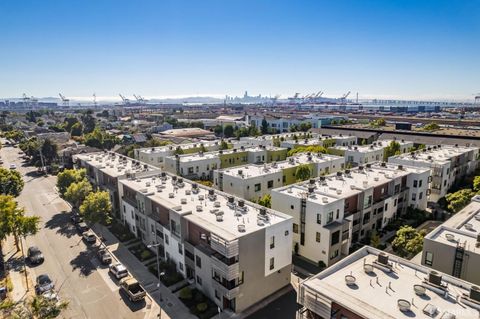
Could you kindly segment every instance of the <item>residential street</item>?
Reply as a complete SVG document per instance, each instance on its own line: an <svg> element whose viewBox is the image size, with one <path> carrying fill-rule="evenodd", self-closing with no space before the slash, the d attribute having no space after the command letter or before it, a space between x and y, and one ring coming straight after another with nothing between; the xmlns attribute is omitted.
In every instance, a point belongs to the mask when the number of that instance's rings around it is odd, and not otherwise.
<svg viewBox="0 0 480 319"><path fill-rule="evenodd" d="M23 161L20 157L18 148L4 147L0 150L0 155L4 162L3 166L8 168L11 163L15 163L24 178L25 186L21 194L17 199L20 205L26 208L27 214L36 214L42 218L41 229L37 235L26 238L25 250L34 245L39 247L45 257L45 263L29 269L32 282L39 274L48 274L54 282L61 298L70 302L68 309L63 314L63 318L132 318L157 317L153 313L154 309L158 312L158 306L153 307L150 299L146 298L146 303L132 304L120 293L117 285L108 273L108 267L102 266L96 258L93 250L85 245L78 233L70 222L68 204L59 197L55 190L56 176L45 177L36 175L36 168L23 166Z"/></svg>

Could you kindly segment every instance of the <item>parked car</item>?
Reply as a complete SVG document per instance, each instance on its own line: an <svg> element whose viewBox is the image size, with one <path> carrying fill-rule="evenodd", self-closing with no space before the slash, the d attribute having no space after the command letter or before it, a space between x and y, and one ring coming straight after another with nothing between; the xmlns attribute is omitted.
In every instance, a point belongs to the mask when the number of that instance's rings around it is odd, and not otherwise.
<svg viewBox="0 0 480 319"><path fill-rule="evenodd" d="M74 224L77 224L83 222L83 219L78 212L79 211L73 211L71 214L71 219Z"/></svg>
<svg viewBox="0 0 480 319"><path fill-rule="evenodd" d="M50 278L47 274L44 274L37 276L36 280L35 291L38 294L43 294L43 293L51 290L54 288L54 284Z"/></svg>
<svg viewBox="0 0 480 319"><path fill-rule="evenodd" d="M10 168L11 170L15 170L17 168L16 164L12 164L14 163L10 164Z"/></svg>
<svg viewBox="0 0 480 319"><path fill-rule="evenodd" d="M79 222L81 223L76 224L76 226L79 232L83 234L85 232L89 230L89 228L85 222Z"/></svg>
<svg viewBox="0 0 480 319"><path fill-rule="evenodd" d="M129 275L128 271L125 266L120 263L115 263L117 264L112 265L109 267L109 271L116 279L120 279L128 276Z"/></svg>
<svg viewBox="0 0 480 319"><path fill-rule="evenodd" d="M38 247L34 246L30 247L29 247L27 251L27 257L30 263L34 264L38 264L43 263L44 259L44 257L42 253Z"/></svg>
<svg viewBox="0 0 480 319"><path fill-rule="evenodd" d="M85 231L87 232L82 233L82 237L85 242L89 244L92 244L96 242L96 237L94 233L90 231Z"/></svg>
<svg viewBox="0 0 480 319"><path fill-rule="evenodd" d="M105 249L100 249L98 252L98 257L100 261L104 264L110 264L112 261L112 257L110 253Z"/></svg>
<svg viewBox="0 0 480 319"><path fill-rule="evenodd" d="M58 295L55 291L51 290L50 291L44 292L42 295L44 298L50 301L54 301L56 303L60 302L59 296Z"/></svg>
<svg viewBox="0 0 480 319"><path fill-rule="evenodd" d="M0 301L6 299L7 295L7 288L4 286L0 286Z"/></svg>
<svg viewBox="0 0 480 319"><path fill-rule="evenodd" d="M127 277L122 279L120 283L120 289L124 291L127 295L130 301L134 302L143 300L144 299L146 295L146 291L144 289L136 279L130 276Z"/></svg>

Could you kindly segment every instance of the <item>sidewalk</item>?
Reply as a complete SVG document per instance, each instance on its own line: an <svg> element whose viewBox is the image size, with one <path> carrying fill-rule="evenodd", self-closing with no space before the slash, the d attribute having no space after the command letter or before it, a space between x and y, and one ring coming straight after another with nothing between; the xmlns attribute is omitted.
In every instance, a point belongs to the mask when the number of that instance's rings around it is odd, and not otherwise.
<svg viewBox="0 0 480 319"><path fill-rule="evenodd" d="M13 291L10 292L10 296L13 302L18 302L34 293L34 284L31 277L29 273L29 269L27 266L26 268L28 276L28 282L29 290L27 291L24 269L24 265L22 257L21 251L17 251L14 243L14 239L11 235L3 242L4 258L6 265L8 268L8 276L9 276L13 286Z"/></svg>
<svg viewBox="0 0 480 319"><path fill-rule="evenodd" d="M151 273L125 246L107 229L109 228L97 224L92 228L98 236L103 236L105 243L112 254L120 262L126 266L131 273L142 285L148 293L162 309L161 319L169 318L196 319L197 317L191 314L189 310L168 288L161 284L160 290L158 287L158 278ZM147 318L157 318L157 313L152 309ZM163 301L160 301L160 291L162 297Z"/></svg>

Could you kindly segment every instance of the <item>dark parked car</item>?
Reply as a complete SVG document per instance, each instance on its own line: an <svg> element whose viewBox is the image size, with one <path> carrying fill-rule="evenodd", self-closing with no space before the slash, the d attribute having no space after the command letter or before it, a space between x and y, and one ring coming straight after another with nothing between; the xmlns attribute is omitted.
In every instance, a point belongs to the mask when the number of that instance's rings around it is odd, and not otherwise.
<svg viewBox="0 0 480 319"><path fill-rule="evenodd" d="M76 211L71 213L71 219L74 224L77 224L83 222L83 219L78 212L77 213Z"/></svg>
<svg viewBox="0 0 480 319"><path fill-rule="evenodd" d="M44 274L37 276L36 281L35 290L37 294L43 294L43 293L51 290L54 288L54 284L48 275Z"/></svg>
<svg viewBox="0 0 480 319"><path fill-rule="evenodd" d="M27 256L27 257L30 263L34 264L38 264L43 263L44 259L44 257L42 253L38 247L34 246L33 246L29 248L28 247Z"/></svg>

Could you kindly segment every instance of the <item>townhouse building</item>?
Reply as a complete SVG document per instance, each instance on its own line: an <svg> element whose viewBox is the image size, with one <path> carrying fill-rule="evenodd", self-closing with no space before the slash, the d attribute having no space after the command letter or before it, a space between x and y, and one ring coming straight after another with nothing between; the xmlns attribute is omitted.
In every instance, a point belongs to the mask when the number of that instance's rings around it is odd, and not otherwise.
<svg viewBox="0 0 480 319"><path fill-rule="evenodd" d="M77 168L85 168L88 180L96 187L109 192L113 213L118 217L120 212L120 206L118 192L118 184L119 180L127 178L134 178L154 175L159 173L160 169L151 165L147 164L113 152L103 151L93 153L77 154L72 156L72 160Z"/></svg>
<svg viewBox="0 0 480 319"><path fill-rule="evenodd" d="M235 312L241 312L286 286L290 284L292 225L292 219L288 215L256 205L239 198L197 184L179 177L163 172L154 176L142 178L129 178L120 180L120 194L122 209L122 220L138 238L147 244L158 244L158 252L161 258L175 264L177 271L192 282L222 309L228 309Z"/></svg>
<svg viewBox="0 0 480 319"><path fill-rule="evenodd" d="M408 167L383 163L375 163L342 172L275 189L271 191L272 208L285 213L293 217L293 250L298 254L313 262L330 266L348 255L352 244L371 235L373 231L382 229L390 222L406 212L407 207L425 209L427 205L427 196L429 173L429 169Z"/></svg>
<svg viewBox="0 0 480 319"><path fill-rule="evenodd" d="M164 168L165 164L165 158L179 153L184 154L198 153L200 151L214 151L219 150L221 145L221 141L218 140L214 141L202 141L193 143L179 144L173 144L164 146L156 147L134 149L134 158L140 161L160 168Z"/></svg>
<svg viewBox="0 0 480 319"><path fill-rule="evenodd" d="M264 195L269 194L272 189L291 184L297 182L296 171L300 165L308 165L312 178L344 169L344 158L332 155L320 154L303 153L288 158L288 160L260 165L251 164L213 171L213 177L214 187L225 192L250 200L257 200Z"/></svg>
<svg viewBox="0 0 480 319"><path fill-rule="evenodd" d="M472 200L471 203L434 230L425 236L421 264L458 278L480 285L480 273L477 268L480 264L480 196L476 195Z"/></svg>
<svg viewBox="0 0 480 319"><path fill-rule="evenodd" d="M261 145L253 147L246 147L242 146L238 148L235 147L231 149L211 152L201 152L190 154L165 157L165 163L164 167L165 171L191 179L196 179L211 180L213 175L213 170L241 165L249 163L268 163L274 161L281 161L286 159L287 155L287 149L271 146L264 146Z"/></svg>
<svg viewBox="0 0 480 319"><path fill-rule="evenodd" d="M353 167L370 163L377 161L384 161L385 148L393 141L384 140L375 142L369 145L359 145L351 146L353 145L343 146L335 146L328 149L328 152L340 156L344 156L346 160L346 163ZM414 145L414 143L403 140L395 140L400 146L400 153L405 153L409 151Z"/></svg>
<svg viewBox="0 0 480 319"><path fill-rule="evenodd" d="M326 148L334 146L352 146L357 144L357 139L355 136L341 135L323 135L310 138L301 138L286 140L281 142L280 146L286 148L293 149L297 147L314 146L322 146Z"/></svg>
<svg viewBox="0 0 480 319"><path fill-rule="evenodd" d="M429 200L435 202L446 195L449 189L454 185L462 182L466 176L470 176L474 174L478 166L479 149L475 147L465 147L456 145L455 146L441 145L429 146L426 148L412 152L390 157L388 162L404 165L429 168L431 171L431 191Z"/></svg>
<svg viewBox="0 0 480 319"><path fill-rule="evenodd" d="M382 252L367 245L336 264L315 275L308 278L300 283L297 296L297 302L302 305L297 314L296 319L389 319L408 318L429 319L433 318L444 319L477 319L480 308L480 288L471 283L414 263L394 255Z"/></svg>

